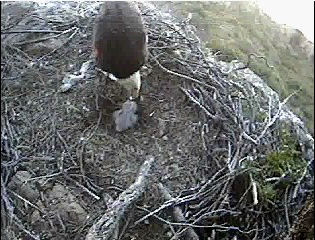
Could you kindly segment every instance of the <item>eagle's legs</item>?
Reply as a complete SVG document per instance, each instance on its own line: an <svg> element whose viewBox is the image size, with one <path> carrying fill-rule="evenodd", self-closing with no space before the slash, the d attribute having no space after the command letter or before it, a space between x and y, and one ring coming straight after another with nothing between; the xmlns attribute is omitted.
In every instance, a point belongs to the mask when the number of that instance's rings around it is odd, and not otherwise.
<svg viewBox="0 0 315 240"><path fill-rule="evenodd" d="M134 74L127 78L123 79L119 79L118 82L119 83L127 90L127 95L128 93L129 100L135 100L135 102L138 98L140 101L140 97L141 79L140 72L138 71L134 73Z"/></svg>
<svg viewBox="0 0 315 240"><path fill-rule="evenodd" d="M126 91L127 93L127 95L130 101L134 101L137 105L137 109L136 113L138 116L139 121L141 124L142 120L142 105L141 100L142 102L141 90L140 92L141 86L141 79L140 72L138 71L136 72L128 78L124 79L119 79L117 82L121 84Z"/></svg>

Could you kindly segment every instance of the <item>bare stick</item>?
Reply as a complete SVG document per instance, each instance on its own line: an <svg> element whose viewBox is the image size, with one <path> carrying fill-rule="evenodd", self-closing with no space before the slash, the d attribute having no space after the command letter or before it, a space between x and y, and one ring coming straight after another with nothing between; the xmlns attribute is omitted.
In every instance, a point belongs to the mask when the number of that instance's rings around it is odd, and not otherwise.
<svg viewBox="0 0 315 240"><path fill-rule="evenodd" d="M1 31L1 34L10 34L25 33L61 33L64 31L48 30L13 30L9 31Z"/></svg>
<svg viewBox="0 0 315 240"><path fill-rule="evenodd" d="M255 141L256 141L256 145L260 140L263 137L267 131L275 122L281 115L282 111L282 108L292 96L296 94L299 90L292 92L286 99L279 103L279 107L277 112L275 116L271 119L269 121L266 125L262 132L261 133L257 138Z"/></svg>
<svg viewBox="0 0 315 240"><path fill-rule="evenodd" d="M250 178L252 186L253 202L254 205L257 205L258 203L258 197L257 184L254 180L252 176L252 174L250 174Z"/></svg>
<svg viewBox="0 0 315 240"><path fill-rule="evenodd" d="M73 182L79 187L81 188L90 195L97 200L100 200L100 197L95 194L81 184L76 181L73 179L64 174L64 177L69 180Z"/></svg>
<svg viewBox="0 0 315 240"><path fill-rule="evenodd" d="M63 31L57 35L45 37L45 38L34 39L34 40L19 42L13 44L16 46L20 46L22 45L35 43L45 41L50 39L59 37L64 34L66 34L72 31L77 31L77 29L78 28L74 27L73 28L65 30L66 31Z"/></svg>
<svg viewBox="0 0 315 240"><path fill-rule="evenodd" d="M86 240L90 240L99 239L106 240L117 239L123 226L124 219L128 219L128 217L136 201L138 201L142 196L150 182L150 175L155 158L149 155L146 160L141 167L139 172L138 177L134 183L126 190L122 193L116 201L108 208L104 214L90 229L86 237Z"/></svg>
<svg viewBox="0 0 315 240"><path fill-rule="evenodd" d="M207 87L213 89L215 88L205 83L191 77L187 76L183 74L178 73L170 70L161 65L157 59L153 55L154 59L160 68L166 72L174 75L191 81Z"/></svg>
<svg viewBox="0 0 315 240"><path fill-rule="evenodd" d="M172 211L174 220L177 222L186 222L186 220L183 213L179 207L175 206ZM159 182L158 187L162 195L166 201L170 200L174 200L173 198L166 187L165 188L161 182L160 184ZM199 240L199 238L195 231L190 227L189 226L184 234L185 239L192 240Z"/></svg>

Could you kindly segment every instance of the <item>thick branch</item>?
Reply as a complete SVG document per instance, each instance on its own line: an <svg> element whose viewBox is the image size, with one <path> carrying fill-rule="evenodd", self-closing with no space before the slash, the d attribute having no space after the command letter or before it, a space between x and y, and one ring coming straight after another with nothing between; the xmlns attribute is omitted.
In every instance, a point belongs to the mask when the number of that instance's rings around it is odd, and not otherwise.
<svg viewBox="0 0 315 240"><path fill-rule="evenodd" d="M132 211L134 205L142 196L150 182L150 174L152 170L152 166L154 162L154 157L148 156L146 160L141 167L139 172L138 177L134 183L126 190L122 193L119 197L104 214L90 229L86 237L86 240L91 240L98 239L107 240L118 239L119 234L120 230L123 226L124 219L128 219L128 217Z"/></svg>
<svg viewBox="0 0 315 240"><path fill-rule="evenodd" d="M185 216L180 208L180 207L175 206L173 209L172 214L173 219L177 222L181 222L180 223L186 222ZM190 227L188 227L186 231L183 235L185 239L190 240L199 240L199 238L195 231ZM159 183L158 186L160 191L162 195L166 201L173 200L173 199L169 192L167 188L164 187L162 183Z"/></svg>

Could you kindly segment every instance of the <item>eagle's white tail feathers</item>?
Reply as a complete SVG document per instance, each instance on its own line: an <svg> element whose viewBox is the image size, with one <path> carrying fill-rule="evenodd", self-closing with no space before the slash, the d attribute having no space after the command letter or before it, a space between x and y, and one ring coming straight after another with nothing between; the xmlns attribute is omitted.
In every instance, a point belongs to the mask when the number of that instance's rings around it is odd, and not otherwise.
<svg viewBox="0 0 315 240"><path fill-rule="evenodd" d="M127 78L123 79L118 79L118 81L117 82L123 86L128 92L132 98L136 98L139 97L139 93L141 85L141 80L140 71L138 71L134 73L134 74Z"/></svg>

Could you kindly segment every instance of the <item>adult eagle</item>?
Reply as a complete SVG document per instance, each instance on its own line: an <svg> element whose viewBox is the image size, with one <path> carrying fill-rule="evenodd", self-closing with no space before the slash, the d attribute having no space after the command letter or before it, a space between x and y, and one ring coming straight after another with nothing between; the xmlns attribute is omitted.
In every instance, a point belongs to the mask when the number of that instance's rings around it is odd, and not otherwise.
<svg viewBox="0 0 315 240"><path fill-rule="evenodd" d="M120 84L127 90L130 97L134 98L138 98L141 85L140 68L145 64L147 57L147 37L140 12L136 4L131 2L108 1L101 6L100 15L97 17L94 32L94 48L96 56L96 62L98 67L107 72L115 76Z"/></svg>

